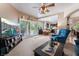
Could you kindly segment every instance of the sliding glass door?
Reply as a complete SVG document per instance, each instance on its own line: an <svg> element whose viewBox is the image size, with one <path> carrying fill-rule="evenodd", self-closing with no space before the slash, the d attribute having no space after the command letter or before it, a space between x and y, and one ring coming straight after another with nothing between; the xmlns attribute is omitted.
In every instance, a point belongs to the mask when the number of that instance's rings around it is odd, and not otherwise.
<svg viewBox="0 0 79 59"><path fill-rule="evenodd" d="M27 26L27 22L26 22L22 20L20 20L20 27L22 35L24 35L26 32Z"/></svg>
<svg viewBox="0 0 79 59"><path fill-rule="evenodd" d="M20 26L22 35L28 37L36 35L38 35L38 33L39 29L43 29L44 27L44 26L43 22L35 21L30 20L24 21L25 20L20 20Z"/></svg>
<svg viewBox="0 0 79 59"><path fill-rule="evenodd" d="M39 34L38 33L38 29L37 22L35 21L30 21L30 34L31 36Z"/></svg>
<svg viewBox="0 0 79 59"><path fill-rule="evenodd" d="M38 20L38 24L36 25L38 25L38 29L44 29L44 23L39 21Z"/></svg>

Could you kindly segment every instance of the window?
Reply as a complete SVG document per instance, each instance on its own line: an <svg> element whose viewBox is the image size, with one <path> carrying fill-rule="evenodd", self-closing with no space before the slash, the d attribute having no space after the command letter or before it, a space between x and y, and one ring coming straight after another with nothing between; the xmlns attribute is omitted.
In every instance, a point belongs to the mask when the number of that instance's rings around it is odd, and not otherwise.
<svg viewBox="0 0 79 59"><path fill-rule="evenodd" d="M38 33L38 26L36 21L30 21L30 35L37 35Z"/></svg>

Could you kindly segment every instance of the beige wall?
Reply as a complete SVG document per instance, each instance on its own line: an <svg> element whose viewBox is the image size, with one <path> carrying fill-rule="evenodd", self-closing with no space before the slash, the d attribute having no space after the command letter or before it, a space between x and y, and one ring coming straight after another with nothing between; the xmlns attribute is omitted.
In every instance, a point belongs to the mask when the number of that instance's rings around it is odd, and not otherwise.
<svg viewBox="0 0 79 59"><path fill-rule="evenodd" d="M17 22L16 19L17 21L19 17L20 18L22 16L24 16L26 18L29 16L21 12L16 10L14 7L7 3L0 3L0 17L2 17L8 19L12 21ZM35 18L31 16L31 18L35 19Z"/></svg>
<svg viewBox="0 0 79 59"><path fill-rule="evenodd" d="M78 9L79 9L79 3L75 3L77 4L74 4L67 8L66 9L64 12L64 17L66 18L69 14Z"/></svg>
<svg viewBox="0 0 79 59"><path fill-rule="evenodd" d="M18 15L17 11L8 4L4 3L0 3L0 17L1 17L12 20L14 21L18 19Z"/></svg>
<svg viewBox="0 0 79 59"><path fill-rule="evenodd" d="M77 11L70 16L70 18L74 18L79 17L79 10Z"/></svg>
<svg viewBox="0 0 79 59"><path fill-rule="evenodd" d="M66 10L64 11L64 17L66 20L67 16L70 16L71 17L71 19L69 19L70 29L72 26L75 25L77 22L79 22L79 3L74 4L67 8L66 8ZM78 11L77 13L72 14L73 12ZM72 15L71 15L72 14Z"/></svg>
<svg viewBox="0 0 79 59"><path fill-rule="evenodd" d="M69 19L70 28L78 22L78 18L75 17L79 17L79 12L75 13L74 12L79 10L79 4L78 3L74 4L69 7L64 11L64 17L66 19L69 16L71 17L71 19ZM73 12L74 14L72 14ZM71 14L72 14L72 15Z"/></svg>
<svg viewBox="0 0 79 59"><path fill-rule="evenodd" d="M79 4L77 3L75 4L74 4L64 10L64 13L60 13L59 15L59 19L58 24L59 28L65 28L67 23L67 16L68 16L76 10L79 10ZM74 19L76 18L68 20L70 21L70 26L75 24L78 20L79 19ZM73 17L79 17L78 14L79 16L79 13L77 13L73 15L71 16ZM72 23L73 23L73 24L72 25Z"/></svg>

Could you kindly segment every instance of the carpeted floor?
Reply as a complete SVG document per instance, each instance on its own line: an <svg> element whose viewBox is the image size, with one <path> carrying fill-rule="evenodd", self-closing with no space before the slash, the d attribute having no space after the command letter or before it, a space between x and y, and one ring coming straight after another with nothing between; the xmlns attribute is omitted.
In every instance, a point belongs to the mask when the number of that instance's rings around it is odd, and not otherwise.
<svg viewBox="0 0 79 59"><path fill-rule="evenodd" d="M33 56L34 55L33 50L43 44L47 41L51 39L49 38L51 37L47 36L37 35L39 36L30 37L32 38L25 39L20 43L11 51L7 54L5 55L8 56Z"/></svg>

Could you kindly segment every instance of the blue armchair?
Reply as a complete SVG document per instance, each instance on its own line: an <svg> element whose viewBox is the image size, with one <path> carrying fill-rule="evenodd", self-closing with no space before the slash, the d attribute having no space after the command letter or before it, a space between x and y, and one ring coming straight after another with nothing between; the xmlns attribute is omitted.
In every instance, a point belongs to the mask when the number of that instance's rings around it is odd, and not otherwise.
<svg viewBox="0 0 79 59"><path fill-rule="evenodd" d="M58 35L52 35L51 37L51 41L59 41L57 42L65 43L66 39L67 39L68 35L70 32L70 30L66 29L60 29Z"/></svg>

